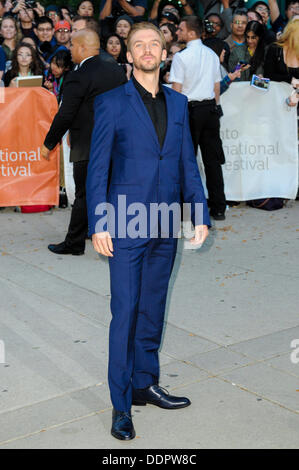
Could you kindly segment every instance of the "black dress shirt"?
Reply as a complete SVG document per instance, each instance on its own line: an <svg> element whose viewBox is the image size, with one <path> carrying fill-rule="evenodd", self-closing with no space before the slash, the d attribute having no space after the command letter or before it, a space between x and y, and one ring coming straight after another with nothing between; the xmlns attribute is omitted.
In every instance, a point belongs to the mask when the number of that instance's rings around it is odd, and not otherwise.
<svg viewBox="0 0 299 470"><path fill-rule="evenodd" d="M166 133L167 127L167 114L166 101L163 88L160 82L159 86L159 90L154 99L152 94L145 89L136 79L134 76L132 78L134 85L139 93L144 104L148 112L153 124L157 134L159 143L161 148L162 148Z"/></svg>

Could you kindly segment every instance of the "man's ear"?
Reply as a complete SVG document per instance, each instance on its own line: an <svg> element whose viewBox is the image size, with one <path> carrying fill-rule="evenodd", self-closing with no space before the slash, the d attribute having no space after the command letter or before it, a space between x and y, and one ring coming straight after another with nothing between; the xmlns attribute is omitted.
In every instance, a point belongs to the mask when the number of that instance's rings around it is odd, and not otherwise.
<svg viewBox="0 0 299 470"><path fill-rule="evenodd" d="M162 53L161 61L165 61L167 57L167 51L168 50L164 49L163 48Z"/></svg>
<svg viewBox="0 0 299 470"><path fill-rule="evenodd" d="M133 64L133 58L130 52L131 51L127 51L126 55L127 57L128 62L131 64Z"/></svg>

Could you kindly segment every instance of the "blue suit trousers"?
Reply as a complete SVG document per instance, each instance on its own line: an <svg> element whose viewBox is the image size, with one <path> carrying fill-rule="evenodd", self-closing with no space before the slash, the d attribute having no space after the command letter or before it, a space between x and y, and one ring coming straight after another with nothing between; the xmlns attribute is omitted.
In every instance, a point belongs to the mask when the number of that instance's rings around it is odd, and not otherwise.
<svg viewBox="0 0 299 470"><path fill-rule="evenodd" d="M147 387L159 381L159 363L158 352L161 340L168 286L176 254L177 244L177 238L116 239L113 242L113 258L109 258L111 290L111 307L112 317L109 335L109 353L108 378L112 403L115 409L121 411L130 411L132 402L132 387L139 389Z"/></svg>

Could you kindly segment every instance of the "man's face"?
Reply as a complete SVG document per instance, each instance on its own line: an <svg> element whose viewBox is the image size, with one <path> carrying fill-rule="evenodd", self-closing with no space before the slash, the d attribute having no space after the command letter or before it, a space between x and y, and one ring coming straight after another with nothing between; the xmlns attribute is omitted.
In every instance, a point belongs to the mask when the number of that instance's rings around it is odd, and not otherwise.
<svg viewBox="0 0 299 470"><path fill-rule="evenodd" d="M47 12L46 16L47 16L53 21L54 27L55 25L60 19L60 17L56 11L53 11L51 10Z"/></svg>
<svg viewBox="0 0 299 470"><path fill-rule="evenodd" d="M152 72L159 69L161 61L166 59L167 53L165 49L163 50L160 36L156 31L150 29L144 30L136 31L131 39L131 50L127 52L127 57L129 62L134 64L135 69L145 72Z"/></svg>
<svg viewBox="0 0 299 470"><path fill-rule="evenodd" d="M130 31L131 27L130 23L125 20L120 20L117 24L116 29L116 33L121 37L125 39L127 38Z"/></svg>
<svg viewBox="0 0 299 470"><path fill-rule="evenodd" d="M212 23L214 29L214 33L213 31L212 36L217 36L219 32L220 32L222 27L220 18L218 18L218 16L211 15L206 19L208 19L210 23Z"/></svg>
<svg viewBox="0 0 299 470"><path fill-rule="evenodd" d="M72 58L73 63L76 64L80 64L80 63L82 60L82 50L80 42L75 38L77 37L72 37L71 39L70 50Z"/></svg>
<svg viewBox="0 0 299 470"><path fill-rule="evenodd" d="M71 35L71 31L67 28L59 28L55 33L55 37L57 41L58 44L65 45L69 43Z"/></svg>
<svg viewBox="0 0 299 470"><path fill-rule="evenodd" d="M268 8L264 5L260 5L262 4L255 6L255 11L256 11L262 16L264 24L266 25L269 19L269 8Z"/></svg>
<svg viewBox="0 0 299 470"><path fill-rule="evenodd" d="M292 19L294 16L299 15L299 2L297 2L289 5L286 11L286 16L288 20Z"/></svg>
<svg viewBox="0 0 299 470"><path fill-rule="evenodd" d="M83 19L81 19L74 22L73 21L72 30L71 36L72 35L78 31L86 28L86 21Z"/></svg>
<svg viewBox="0 0 299 470"><path fill-rule="evenodd" d="M182 21L179 25L177 31L177 35L179 43L180 42L187 42L188 40L188 30L186 24L186 22Z"/></svg>
<svg viewBox="0 0 299 470"><path fill-rule="evenodd" d="M247 21L247 16L243 15L236 15L233 20L231 27L232 29L232 33L236 35L236 36L240 36L244 35L248 20Z"/></svg>
<svg viewBox="0 0 299 470"><path fill-rule="evenodd" d="M36 29L35 27L35 32L40 42L49 41L49 43L52 39L54 34L54 29L51 25L50 23L41 23Z"/></svg>

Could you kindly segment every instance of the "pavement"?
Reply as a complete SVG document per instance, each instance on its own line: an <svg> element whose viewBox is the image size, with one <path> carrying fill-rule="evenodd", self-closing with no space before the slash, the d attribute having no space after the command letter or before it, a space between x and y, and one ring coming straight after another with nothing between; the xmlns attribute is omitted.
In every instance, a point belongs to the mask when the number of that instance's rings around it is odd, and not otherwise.
<svg viewBox="0 0 299 470"><path fill-rule="evenodd" d="M299 268L299 201L289 201L284 209L270 212L249 208L242 204L229 210L225 221L215 223L205 244L200 250L183 250L181 239L170 285L160 358L161 366L161 385L172 393L191 398L191 407L175 411L163 410L150 405L131 408L137 437L129 442L118 441L110 435L111 421L111 405L107 381L107 362L110 294L108 263L94 252L88 240L85 256L57 256L47 250L48 243L61 243L66 232L70 214L70 209L55 209L52 213L30 214L17 213L8 208L0 212L0 367L0 449L176 449L299 448Z"/></svg>

